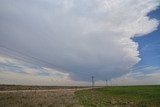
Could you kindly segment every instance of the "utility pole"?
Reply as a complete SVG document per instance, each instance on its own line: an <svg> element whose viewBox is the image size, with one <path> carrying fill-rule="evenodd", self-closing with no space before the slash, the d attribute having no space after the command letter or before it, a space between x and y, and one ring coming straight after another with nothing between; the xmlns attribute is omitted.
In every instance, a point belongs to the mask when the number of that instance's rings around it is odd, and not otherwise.
<svg viewBox="0 0 160 107"><path fill-rule="evenodd" d="M106 86L108 86L108 80L106 80Z"/></svg>
<svg viewBox="0 0 160 107"><path fill-rule="evenodd" d="M94 87L94 83L95 85L94 80L94 76L90 77L92 78L92 90Z"/></svg>

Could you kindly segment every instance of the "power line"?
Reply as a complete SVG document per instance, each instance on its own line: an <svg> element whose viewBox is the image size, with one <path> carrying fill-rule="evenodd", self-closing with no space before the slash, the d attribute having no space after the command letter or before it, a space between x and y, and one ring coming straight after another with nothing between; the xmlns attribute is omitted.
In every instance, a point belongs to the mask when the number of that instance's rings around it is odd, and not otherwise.
<svg viewBox="0 0 160 107"><path fill-rule="evenodd" d="M0 47L8 50L19 54L23 56L23 57L21 57L22 59L24 56L35 60L39 62L41 62L45 64L49 64L49 65L53 66L53 64L40 59L39 58L28 55L25 54L14 49L12 49L8 47L1 45L0 46Z"/></svg>

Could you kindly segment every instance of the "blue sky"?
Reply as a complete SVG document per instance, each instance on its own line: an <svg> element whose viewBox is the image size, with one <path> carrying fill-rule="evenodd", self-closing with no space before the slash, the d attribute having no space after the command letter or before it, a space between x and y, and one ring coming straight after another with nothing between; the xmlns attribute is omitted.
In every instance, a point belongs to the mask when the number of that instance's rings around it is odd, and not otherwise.
<svg viewBox="0 0 160 107"><path fill-rule="evenodd" d="M73 0L28 0L30 1L22 0L1 0L0 3L0 82L4 84L25 84L48 85L90 85L90 76L95 76L96 84L105 85L105 81L106 79L115 84L121 85L148 84L160 84L160 63L159 59L160 57L160 30L159 25L160 15L160 0L116 0L79 0L81 1Z"/></svg>
<svg viewBox="0 0 160 107"><path fill-rule="evenodd" d="M157 29L157 30L154 31L148 34L145 35L147 36L136 37L132 39L137 42L138 42L139 45L139 49L138 49L140 53L140 56L138 56L142 59L141 60L137 65L136 63L135 67L144 66L144 67L147 66L153 66L160 67L160 24ZM160 6L159 8L149 13L148 15L151 19L156 18L154 19L160 20Z"/></svg>

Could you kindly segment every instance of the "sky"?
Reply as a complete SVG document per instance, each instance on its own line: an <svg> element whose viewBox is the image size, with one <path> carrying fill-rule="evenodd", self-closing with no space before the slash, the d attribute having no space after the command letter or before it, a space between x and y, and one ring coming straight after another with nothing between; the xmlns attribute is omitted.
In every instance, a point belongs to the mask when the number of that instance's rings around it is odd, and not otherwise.
<svg viewBox="0 0 160 107"><path fill-rule="evenodd" d="M97 85L105 85L105 81L108 80L108 85L139 85L160 84L160 35L160 0L97 0L26 0L1 0L0 3L0 84L12 84L35 85L90 85L91 80L91 76L94 76Z"/></svg>

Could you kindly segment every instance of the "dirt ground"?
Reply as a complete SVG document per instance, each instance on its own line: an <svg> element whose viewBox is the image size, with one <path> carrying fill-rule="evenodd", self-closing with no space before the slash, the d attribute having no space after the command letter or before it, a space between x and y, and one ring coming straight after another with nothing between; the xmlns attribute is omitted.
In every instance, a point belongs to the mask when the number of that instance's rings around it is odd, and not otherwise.
<svg viewBox="0 0 160 107"><path fill-rule="evenodd" d="M17 90L9 91L0 91L0 107L82 107L76 99L74 93L77 90L83 90L81 89L54 89L52 90L21 90L15 91Z"/></svg>

